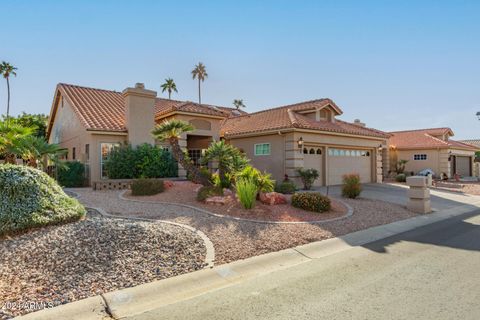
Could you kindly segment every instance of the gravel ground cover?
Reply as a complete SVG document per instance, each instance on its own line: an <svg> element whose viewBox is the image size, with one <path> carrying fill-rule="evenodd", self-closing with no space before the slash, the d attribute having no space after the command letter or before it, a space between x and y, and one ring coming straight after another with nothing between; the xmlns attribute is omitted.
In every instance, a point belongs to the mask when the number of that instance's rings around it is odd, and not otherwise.
<svg viewBox="0 0 480 320"><path fill-rule="evenodd" d="M32 302L58 305L114 290L133 286L197 270L203 268L206 251L203 241L195 234L181 227L163 223L106 218L90 210L85 220L58 226L51 226L36 230L16 237L0 239L0 315L0 319L7 319L30 311L19 304Z"/></svg>
<svg viewBox="0 0 480 320"><path fill-rule="evenodd" d="M377 200L359 199L344 199L354 210L353 216L335 221L319 223L291 224L271 224L244 221L240 221L212 216L197 210L176 205L170 205L151 203L142 203L119 199L119 191L93 191L89 189L75 189L80 195L80 201L88 206L101 207L111 214L122 216L142 217L146 218L168 220L189 225L205 233L214 244L215 252L215 264L221 264L262 254L288 248L315 241L329 238L411 217L417 215L401 206Z"/></svg>
<svg viewBox="0 0 480 320"><path fill-rule="evenodd" d="M437 189L463 193L474 195L480 195L480 182L466 182L446 181L437 181L435 185Z"/></svg>
<svg viewBox="0 0 480 320"><path fill-rule="evenodd" d="M248 210L243 208L241 204L236 200L224 205L208 204L196 200L197 190L202 186L188 181L176 181L172 187L161 193L151 196L132 196L129 190L123 196L130 199L152 201L180 203L198 207L214 213L246 219L265 221L302 222L326 220L340 217L345 215L348 210L342 203L332 198L331 210L323 213L315 213L296 208L288 204L276 205L272 206L263 204L259 201L256 202L256 206L252 209ZM290 202L291 195L287 195L288 202Z"/></svg>

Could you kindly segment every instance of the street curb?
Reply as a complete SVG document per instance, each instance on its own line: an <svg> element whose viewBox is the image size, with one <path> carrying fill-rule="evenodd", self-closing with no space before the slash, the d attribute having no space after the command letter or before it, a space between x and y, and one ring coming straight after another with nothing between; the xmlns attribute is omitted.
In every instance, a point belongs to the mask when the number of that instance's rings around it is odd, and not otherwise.
<svg viewBox="0 0 480 320"><path fill-rule="evenodd" d="M264 224L318 224L331 222L345 219L350 217L354 214L354 209L350 205L338 198L333 198L339 202L347 208L347 212L345 215L335 218L321 220L311 221L298 221L294 222L282 221L270 221L262 220L248 219L219 214L208 211L203 209L188 205L178 203L168 202L155 201L132 199L127 198L123 195L130 190L123 190L117 195L120 200L126 201L142 203L166 205L172 205L191 209L196 210L205 214L220 218L243 222L259 223Z"/></svg>
<svg viewBox="0 0 480 320"><path fill-rule="evenodd" d="M230 263L174 277L111 292L102 295L106 304L106 308L114 319L119 319L135 315L184 300L190 299L208 292L221 289L271 272L280 270L341 252L359 246L450 218L480 210L480 200L472 203L441 211L366 229L335 238L315 242ZM93 298L89 298L62 306L50 310L36 312L27 316L33 315L37 316L28 318L21 317L18 319L54 319L54 317L44 318L43 313L55 314L57 318L86 319L74 317L81 314L86 314L94 305L90 306L83 301ZM81 302L88 309L79 312ZM92 310L92 319L97 319Z"/></svg>

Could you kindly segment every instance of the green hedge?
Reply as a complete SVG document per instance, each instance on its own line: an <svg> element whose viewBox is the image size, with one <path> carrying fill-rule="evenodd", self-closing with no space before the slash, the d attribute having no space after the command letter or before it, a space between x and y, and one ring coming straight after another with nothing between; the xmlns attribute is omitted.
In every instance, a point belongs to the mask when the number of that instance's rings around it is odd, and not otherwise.
<svg viewBox="0 0 480 320"><path fill-rule="evenodd" d="M163 192L165 189L163 180L155 179L137 179L139 180L134 180L131 185L131 187L132 195L137 196L141 196L154 195Z"/></svg>
<svg viewBox="0 0 480 320"><path fill-rule="evenodd" d="M178 176L178 171L177 164L170 153L157 146L153 146L148 144L142 144L133 149L131 145L124 145L113 150L104 164L109 179L128 179L153 178L174 177Z"/></svg>
<svg viewBox="0 0 480 320"><path fill-rule="evenodd" d="M66 195L62 189L51 177L39 170L24 166L8 165L0 165L0 236L15 233L35 227L64 222L77 220L83 217L86 212L85 208L76 200Z"/></svg>
<svg viewBox="0 0 480 320"><path fill-rule="evenodd" d="M57 171L57 176L58 182L61 186L68 187L81 187L85 186L85 165L77 161L72 161L70 162L64 162L65 167L60 166Z"/></svg>
<svg viewBox="0 0 480 320"><path fill-rule="evenodd" d="M331 207L331 202L329 198L317 192L303 192L301 193L295 193L292 197L291 202L292 206L309 211L318 212L322 212L329 211Z"/></svg>

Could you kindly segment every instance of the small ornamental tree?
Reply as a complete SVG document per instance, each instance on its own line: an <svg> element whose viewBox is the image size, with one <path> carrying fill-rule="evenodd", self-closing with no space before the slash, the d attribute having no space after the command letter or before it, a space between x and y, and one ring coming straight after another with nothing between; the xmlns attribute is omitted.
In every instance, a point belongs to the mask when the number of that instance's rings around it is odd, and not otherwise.
<svg viewBox="0 0 480 320"><path fill-rule="evenodd" d="M310 190L314 182L319 176L319 172L315 169L306 169L300 168L296 170L298 171L297 172L300 176L304 186L305 191L306 190Z"/></svg>

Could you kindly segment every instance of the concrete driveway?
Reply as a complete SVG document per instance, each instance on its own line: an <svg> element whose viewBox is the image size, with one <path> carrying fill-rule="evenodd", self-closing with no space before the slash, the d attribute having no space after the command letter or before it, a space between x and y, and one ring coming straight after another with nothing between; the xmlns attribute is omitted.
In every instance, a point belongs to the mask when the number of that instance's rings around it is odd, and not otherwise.
<svg viewBox="0 0 480 320"><path fill-rule="evenodd" d="M408 187L403 185L384 183L374 183L370 184L363 184L363 191L360 197L376 200L380 200L394 203L402 205L406 205L408 200L406 195ZM438 211L452 208L466 204L471 204L472 202L480 200L480 196L477 196L454 192L434 190L431 190L431 201L432 209ZM341 196L341 186L330 186L328 189L328 194L334 196ZM320 187L315 189L325 194L327 193L327 187Z"/></svg>

